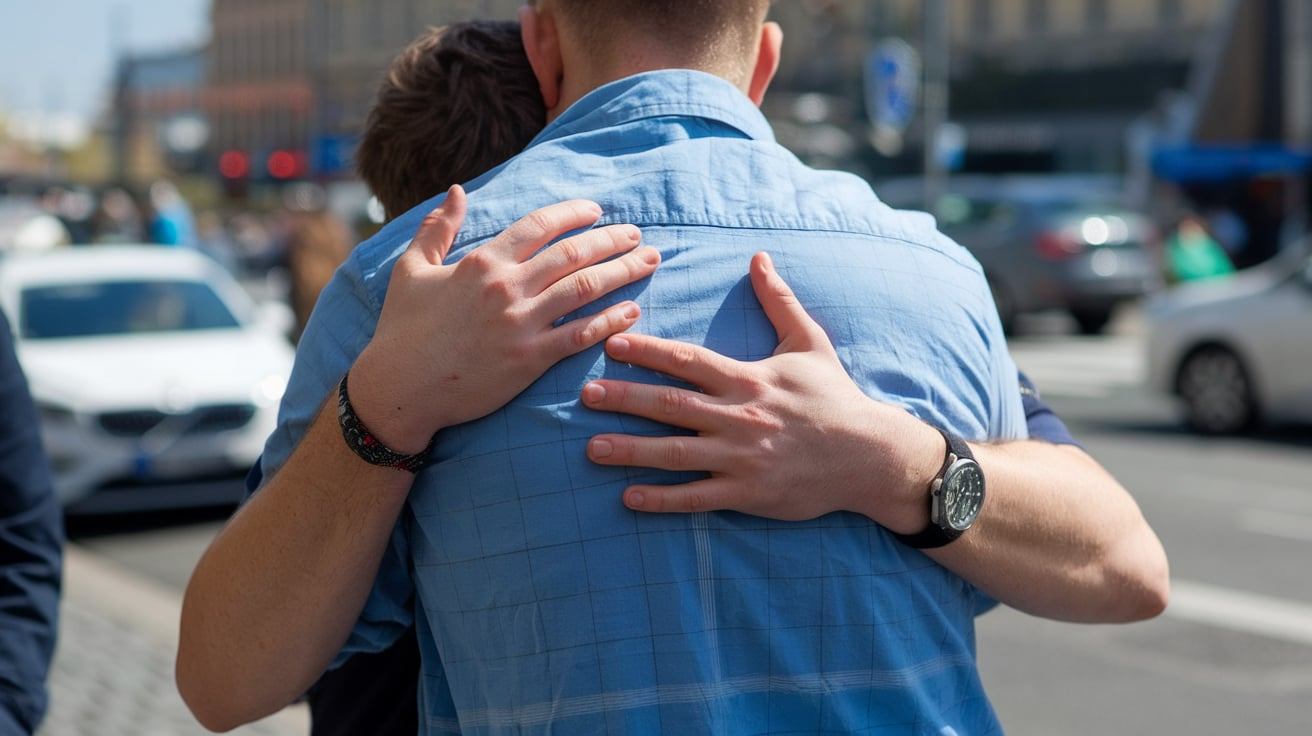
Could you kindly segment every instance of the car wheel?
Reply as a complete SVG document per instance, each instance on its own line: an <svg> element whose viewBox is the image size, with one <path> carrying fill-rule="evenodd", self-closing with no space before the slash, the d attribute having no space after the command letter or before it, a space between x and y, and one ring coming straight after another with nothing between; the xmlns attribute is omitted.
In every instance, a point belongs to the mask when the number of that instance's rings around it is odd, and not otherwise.
<svg viewBox="0 0 1312 736"><path fill-rule="evenodd" d="M1098 307L1096 308L1080 308L1072 309L1070 313L1076 323L1081 334L1088 335L1100 334L1111 320L1113 310L1109 307Z"/></svg>
<svg viewBox="0 0 1312 736"><path fill-rule="evenodd" d="M1004 334L1009 336L1014 334L1016 317L1015 302L1006 288L994 278L989 277L987 281L993 300L996 306L999 318Z"/></svg>
<svg viewBox="0 0 1312 736"><path fill-rule="evenodd" d="M1203 434L1231 434L1251 428L1256 421L1258 412L1255 397L1248 374L1238 356L1230 350L1217 346L1210 346L1198 350L1189 355L1181 365L1177 380L1177 389L1185 405L1187 422L1192 429Z"/></svg>

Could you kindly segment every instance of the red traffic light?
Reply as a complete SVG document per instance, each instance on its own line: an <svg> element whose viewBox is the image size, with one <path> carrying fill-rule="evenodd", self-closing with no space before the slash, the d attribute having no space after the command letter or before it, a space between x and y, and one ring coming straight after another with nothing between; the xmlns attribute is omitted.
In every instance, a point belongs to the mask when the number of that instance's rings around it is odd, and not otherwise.
<svg viewBox="0 0 1312 736"><path fill-rule="evenodd" d="M233 179L245 177L249 172L249 158L245 153L235 150L229 150L222 153L218 160L218 170L223 177Z"/></svg>
<svg viewBox="0 0 1312 736"><path fill-rule="evenodd" d="M279 179L285 179L297 177L303 174L305 170L305 157L303 153L285 150L278 150L271 153L266 163L266 168L270 176Z"/></svg>

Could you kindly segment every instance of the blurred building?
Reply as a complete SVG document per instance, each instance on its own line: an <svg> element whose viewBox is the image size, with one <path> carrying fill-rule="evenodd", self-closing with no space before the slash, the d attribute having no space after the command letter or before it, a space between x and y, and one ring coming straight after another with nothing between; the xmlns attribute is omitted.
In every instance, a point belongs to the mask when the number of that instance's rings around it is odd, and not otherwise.
<svg viewBox="0 0 1312 736"><path fill-rule="evenodd" d="M211 38L208 50L204 102L211 133L209 148L211 163L228 182L230 193L238 193L251 181L298 179L307 173L313 112L316 98L308 67L308 26L312 3L308 0L211 0Z"/></svg>
<svg viewBox="0 0 1312 736"><path fill-rule="evenodd" d="M209 134L203 102L203 89L206 78L206 59L203 47L159 53L129 56L119 60L115 77L114 102L110 131L111 151L111 178L117 181L143 181L176 172L190 172L201 168Z"/></svg>
<svg viewBox="0 0 1312 736"><path fill-rule="evenodd" d="M350 176L355 144L384 72L398 52L431 26L483 18L514 19L524 0L392 0L383 4L367 0L307 0L309 13L307 58L308 72L317 95L312 117L311 170L320 177Z"/></svg>

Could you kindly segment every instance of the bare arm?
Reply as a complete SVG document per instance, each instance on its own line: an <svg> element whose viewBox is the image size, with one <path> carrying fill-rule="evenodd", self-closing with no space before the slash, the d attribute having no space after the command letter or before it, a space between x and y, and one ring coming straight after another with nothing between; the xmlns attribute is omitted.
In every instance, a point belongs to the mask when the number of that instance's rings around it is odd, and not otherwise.
<svg viewBox="0 0 1312 736"><path fill-rule="evenodd" d="M573 201L538 210L451 267L442 264L464 215L464 192L455 187L397 262L374 336L350 369L350 402L363 422L385 444L402 453L419 452L439 429L486 415L516 395L556 362L634 324L638 306L628 301L555 328L552 321L623 285L651 275L660 259L654 248L638 246L640 235L631 225L596 228L532 254L563 233L595 224L601 212L594 203ZM184 597L176 675L180 692L201 724L224 731L277 711L304 692L343 645L366 600L414 476L405 471L368 465L345 446L337 421L334 392L286 463L219 533L198 564Z"/></svg>
<svg viewBox="0 0 1312 736"><path fill-rule="evenodd" d="M732 360L699 347L640 335L616 335L606 343L609 356L679 377L700 388L702 392L616 381L595 381L584 387L583 401L592 408L640 415L697 431L696 437L647 438L603 434L589 442L589 457L601 464L709 471L710 478L676 486L635 486L625 490L624 503L637 510L673 513L725 508L778 519L808 519L839 509L860 512L894 532L913 533L927 526L929 484L942 464L946 447L939 432L901 409L866 397L850 379L823 330L810 319L763 253L752 260L751 277L758 296L781 340L774 356L751 364ZM1150 617L1164 609L1169 587L1166 554L1129 493L1081 449L1034 440L971 444L988 481L988 495L979 522L957 542L925 553L1002 602L1032 614L1064 620L1094 622L1128 621Z"/></svg>

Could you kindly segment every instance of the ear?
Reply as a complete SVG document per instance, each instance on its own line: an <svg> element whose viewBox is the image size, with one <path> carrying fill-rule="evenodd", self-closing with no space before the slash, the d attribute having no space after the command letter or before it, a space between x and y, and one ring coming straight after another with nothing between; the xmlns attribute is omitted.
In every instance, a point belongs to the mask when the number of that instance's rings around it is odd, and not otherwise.
<svg viewBox="0 0 1312 736"><path fill-rule="evenodd" d="M780 60L783 35L781 27L776 22L765 22L762 27L758 52L748 89L748 96L756 106L760 106L767 89L777 70Z"/></svg>
<svg viewBox="0 0 1312 736"><path fill-rule="evenodd" d="M541 12L538 7L526 5L520 8L518 13L520 22L522 39L528 59L538 82L546 109L552 110L560 103L562 73L563 65L559 37L554 17L549 12L545 13Z"/></svg>

